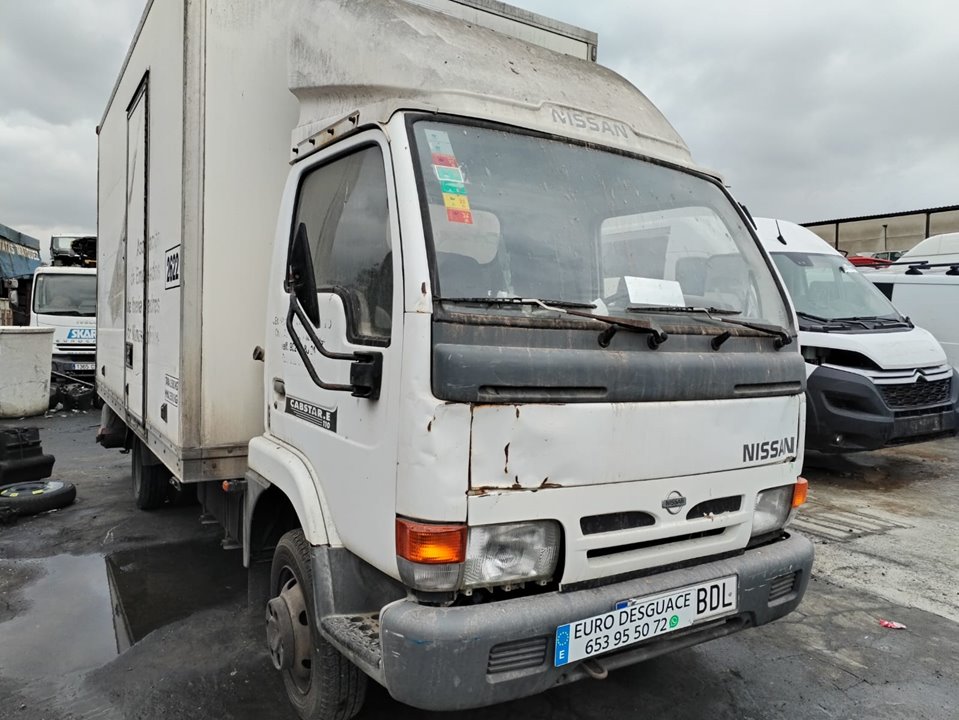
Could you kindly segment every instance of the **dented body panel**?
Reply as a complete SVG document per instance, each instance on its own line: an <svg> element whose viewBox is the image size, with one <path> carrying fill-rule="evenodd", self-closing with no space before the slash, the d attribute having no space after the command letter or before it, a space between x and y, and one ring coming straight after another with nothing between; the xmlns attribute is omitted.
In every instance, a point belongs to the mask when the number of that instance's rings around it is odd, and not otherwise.
<svg viewBox="0 0 959 720"><path fill-rule="evenodd" d="M802 395L744 400L661 403L571 404L558 407L550 405L474 405L472 411L470 481L473 492L481 488L535 489L546 484L557 487L587 486L693 476L739 469L756 465L796 461ZM744 455L744 443L784 439L792 438L792 452L785 455ZM758 413L765 420L748 438L743 431Z"/></svg>

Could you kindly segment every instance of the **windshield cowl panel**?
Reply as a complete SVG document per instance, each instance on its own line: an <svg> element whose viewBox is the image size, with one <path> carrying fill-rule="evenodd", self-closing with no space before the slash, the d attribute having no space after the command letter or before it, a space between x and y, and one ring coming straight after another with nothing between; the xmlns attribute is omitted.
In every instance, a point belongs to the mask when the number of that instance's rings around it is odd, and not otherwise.
<svg viewBox="0 0 959 720"><path fill-rule="evenodd" d="M489 304L442 302L447 309L472 315L549 317L548 310L517 306L532 298L583 309L596 315L675 328L673 332L714 333L707 323L694 318L655 317L635 310L636 306L711 308L741 320L791 329L792 319L770 267L724 190L714 181L690 172L615 152L496 127L420 119L412 122L417 176L422 190L423 213L436 298L490 299Z"/></svg>
<svg viewBox="0 0 959 720"><path fill-rule="evenodd" d="M647 335L625 331L617 332L606 349L598 347L596 327L588 320L578 327L530 327L523 322L493 324L491 317L481 324L469 324L452 315L448 320L433 316L432 389L436 398L453 402L496 403L653 402L731 399L799 394L804 391L805 369L799 352L774 352L772 337L733 334L717 352L710 348L711 339L703 334L674 334L657 349L650 349Z"/></svg>

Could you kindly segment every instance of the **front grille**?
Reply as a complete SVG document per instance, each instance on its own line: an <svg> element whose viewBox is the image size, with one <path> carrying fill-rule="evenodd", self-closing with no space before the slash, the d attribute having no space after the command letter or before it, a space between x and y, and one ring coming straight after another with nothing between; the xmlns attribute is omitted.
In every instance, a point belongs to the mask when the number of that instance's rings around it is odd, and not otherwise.
<svg viewBox="0 0 959 720"><path fill-rule="evenodd" d="M546 660L549 638L545 636L503 643L493 647L490 651L488 661L487 674L496 674L541 666Z"/></svg>
<svg viewBox="0 0 959 720"><path fill-rule="evenodd" d="M769 603L793 593L798 584L799 576L799 572L798 571L775 578L770 584L769 599Z"/></svg>
<svg viewBox="0 0 959 720"><path fill-rule="evenodd" d="M887 404L892 408L906 408L920 406L928 406L946 403L950 400L951 378L947 378L930 382L920 378L914 383L887 385L878 385Z"/></svg>
<svg viewBox="0 0 959 720"><path fill-rule="evenodd" d="M612 547L591 549L587 551L587 559L614 555L652 547L658 547L676 543L713 537L723 534L727 528L717 528L709 530L666 538L634 543Z"/></svg>
<svg viewBox="0 0 959 720"><path fill-rule="evenodd" d="M655 525L655 518L648 513L637 511L625 511L621 512L589 516L581 518L580 523L581 529L584 535L598 534Z"/></svg>
<svg viewBox="0 0 959 720"><path fill-rule="evenodd" d="M728 512L735 512L741 509L742 496L729 496L731 497L720 498L709 500L698 504L689 510L686 517L688 520L710 516Z"/></svg>

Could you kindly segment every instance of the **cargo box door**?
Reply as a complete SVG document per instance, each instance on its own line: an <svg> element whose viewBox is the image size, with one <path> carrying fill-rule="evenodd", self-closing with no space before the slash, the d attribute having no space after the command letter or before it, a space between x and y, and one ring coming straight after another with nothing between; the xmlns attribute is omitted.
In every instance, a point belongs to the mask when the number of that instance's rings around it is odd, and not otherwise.
<svg viewBox="0 0 959 720"><path fill-rule="evenodd" d="M130 421L142 427L145 389L146 340L145 335L146 240L147 234L147 97L148 79L144 78L127 109L126 225L124 236L124 250L126 259L124 353L124 385L125 401Z"/></svg>

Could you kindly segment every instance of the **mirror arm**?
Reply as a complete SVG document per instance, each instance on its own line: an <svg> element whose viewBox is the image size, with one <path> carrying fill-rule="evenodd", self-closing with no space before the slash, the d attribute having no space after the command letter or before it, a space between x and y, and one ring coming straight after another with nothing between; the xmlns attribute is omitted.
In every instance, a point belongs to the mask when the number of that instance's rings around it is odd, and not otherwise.
<svg viewBox="0 0 959 720"><path fill-rule="evenodd" d="M327 351L317 335L294 293L290 293L290 308L287 315L286 326L292 342L314 384L325 390L350 392L353 396L375 400L379 398L382 375L382 353L377 352L359 353L340 353ZM293 323L294 318L298 319L305 330L311 342L321 355L329 359L336 360L353 361L350 371L351 384L326 383L319 376L302 342L295 331Z"/></svg>

